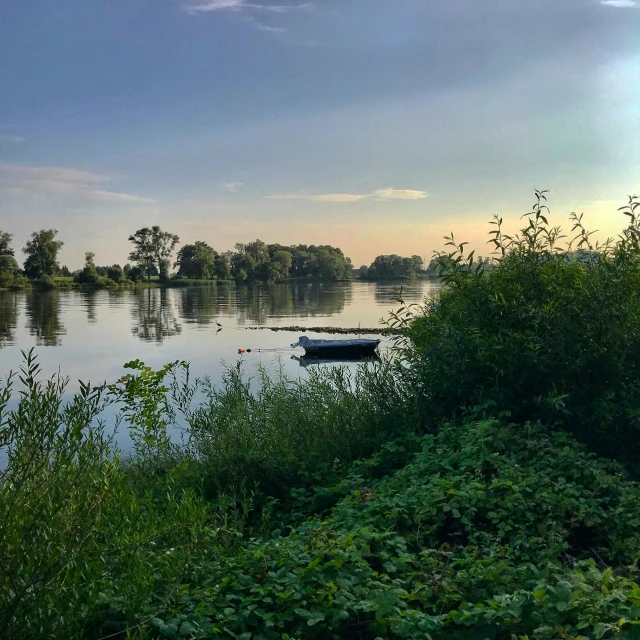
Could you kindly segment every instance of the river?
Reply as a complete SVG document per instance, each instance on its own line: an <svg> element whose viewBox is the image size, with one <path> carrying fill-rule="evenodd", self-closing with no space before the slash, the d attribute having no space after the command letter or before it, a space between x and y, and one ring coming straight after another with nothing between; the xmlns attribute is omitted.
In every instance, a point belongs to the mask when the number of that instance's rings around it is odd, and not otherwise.
<svg viewBox="0 0 640 640"><path fill-rule="evenodd" d="M78 379L95 384L114 381L124 373L123 364L137 358L156 368L176 360L188 360L193 376L208 376L214 384L219 382L226 366L235 365L240 358L248 374L260 365L268 369L282 364L287 375L294 377L304 375L305 369L292 356L304 354L301 349L292 349L291 344L297 341L300 333L274 332L267 327L287 326L352 328L359 327L376 328L398 305L398 283L294 283L248 286L225 285L205 287L140 289L134 290L0 292L0 379L19 369L23 360L21 352L34 348L44 377L60 372L70 379L68 393L78 389ZM403 297L409 303L421 303L438 285L430 280L403 284ZM341 336L309 332L309 337L334 339ZM117 439L124 450L129 448L128 436L124 433ZM383 339L382 350L388 348L389 340ZM238 349L251 349L250 353L238 354Z"/></svg>

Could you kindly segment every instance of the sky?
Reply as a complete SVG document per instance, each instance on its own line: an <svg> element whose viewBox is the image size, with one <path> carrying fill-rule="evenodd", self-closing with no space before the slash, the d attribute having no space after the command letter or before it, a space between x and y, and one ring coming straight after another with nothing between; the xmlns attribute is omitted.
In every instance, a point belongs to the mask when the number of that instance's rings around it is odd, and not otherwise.
<svg viewBox="0 0 640 640"><path fill-rule="evenodd" d="M129 250L128 236L140 227L157 224L180 236L182 244L202 239L220 251L254 239L285 244L329 244L340 246L357 267L384 253L429 256L444 245L442 237L450 231L487 254L487 221L496 213L512 226L533 206L533 188L548 189L554 222L565 223L571 211L585 212L587 226L609 236L621 230L624 220L615 210L640 188L640 1L627 0L72 0L1 0L0 5L0 229L11 232L18 250L36 228L57 228L64 243L60 260L73 269L81 266L85 250L95 252L97 264L126 263Z"/></svg>

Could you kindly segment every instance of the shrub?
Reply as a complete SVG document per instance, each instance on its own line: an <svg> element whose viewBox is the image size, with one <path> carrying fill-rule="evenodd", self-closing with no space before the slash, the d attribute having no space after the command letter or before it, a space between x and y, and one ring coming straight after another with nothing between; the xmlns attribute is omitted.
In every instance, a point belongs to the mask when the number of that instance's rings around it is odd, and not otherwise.
<svg viewBox="0 0 640 640"><path fill-rule="evenodd" d="M101 413L113 402L104 389L81 385L81 392L65 402L66 381L57 375L44 383L38 382L39 368L31 352L19 374L22 385L15 409L8 409L15 378L11 377L0 389L0 583L0 637L16 639L99 637L112 634L127 625L123 610L134 617L144 603L166 591L182 572L201 560L208 543L215 540L220 524L215 520L208 526L212 511L190 491L179 488L178 472L153 476L154 492L139 489L135 477L113 451L110 435L100 420Z"/></svg>
<svg viewBox="0 0 640 640"><path fill-rule="evenodd" d="M45 275L35 282L41 288L45 290L53 290L58 288L56 282L51 276Z"/></svg>
<svg viewBox="0 0 640 640"><path fill-rule="evenodd" d="M351 476L332 489L341 499L328 518L310 518L283 539L276 530L270 538L247 540L243 548L228 556L212 555L202 568L204 581L197 584L185 575L185 588L165 605L150 607L155 628L165 637L192 632L195 637L279 638L454 638L465 640L479 638L514 639L598 638L621 631L631 631L640 624L640 590L636 582L640 543L639 486L624 479L617 465L596 460L565 433L548 433L540 427L502 425L496 422L480 422L445 428L423 439L421 451L397 474L375 480L376 468L403 443L388 444L379 455L356 466Z"/></svg>
<svg viewBox="0 0 640 640"><path fill-rule="evenodd" d="M116 264L107 268L107 277L115 283L120 284L125 283L127 279L121 266Z"/></svg>
<svg viewBox="0 0 640 640"><path fill-rule="evenodd" d="M527 227L513 239L503 235L500 219L493 234L500 255L488 269L481 267L450 237L454 252L439 257L444 287L415 318L397 318L406 326L409 343L403 352L413 365L409 373L422 391L425 411L436 420L452 417L477 406L488 413L502 412L518 420L539 420L572 430L602 455L615 456L632 464L640 452L640 268L638 201L633 198L624 210L631 223L618 240L594 248L579 216L573 216L574 228L579 234L576 250L556 246L561 232L548 224L544 193L540 193Z"/></svg>

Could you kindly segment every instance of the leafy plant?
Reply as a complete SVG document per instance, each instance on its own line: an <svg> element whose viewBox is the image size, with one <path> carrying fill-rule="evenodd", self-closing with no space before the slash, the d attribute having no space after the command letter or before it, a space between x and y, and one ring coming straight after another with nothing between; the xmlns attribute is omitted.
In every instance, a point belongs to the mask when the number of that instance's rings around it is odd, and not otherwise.
<svg viewBox="0 0 640 640"><path fill-rule="evenodd" d="M474 407L484 407L488 413L506 412L518 420L536 419L569 429L594 447L599 454L619 457L633 466L637 453L640 407L640 300L637 289L640 278L638 200L632 197L623 211L631 222L617 240L593 246L580 216L572 215L574 237L566 247L560 247L561 230L549 223L545 192L536 192L536 202L521 233L511 236L504 234L501 219L495 219L491 240L498 252L490 268L477 264L462 244L449 237L450 252L439 256L443 289L406 323L404 358L412 364L406 373L422 391L424 414L435 421L460 415Z"/></svg>

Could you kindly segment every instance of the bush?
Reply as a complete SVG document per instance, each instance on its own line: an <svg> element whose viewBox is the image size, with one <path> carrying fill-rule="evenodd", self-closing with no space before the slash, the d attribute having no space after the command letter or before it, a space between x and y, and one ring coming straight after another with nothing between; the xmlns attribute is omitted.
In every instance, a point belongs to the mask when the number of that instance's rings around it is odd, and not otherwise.
<svg viewBox="0 0 640 640"><path fill-rule="evenodd" d="M58 288L58 287L54 279L51 276L45 275L38 280L34 282L38 285L37 286L45 290L53 290Z"/></svg>
<svg viewBox="0 0 640 640"><path fill-rule="evenodd" d="M116 264L107 269L107 277L115 283L117 284L121 284L125 283L127 279L121 266Z"/></svg>
<svg viewBox="0 0 640 640"><path fill-rule="evenodd" d="M540 193L528 227L512 239L502 235L501 220L496 220L495 239L500 255L489 268L480 267L450 238L455 251L439 258L444 286L439 295L429 301L422 312L405 324L410 342L404 353L412 364L411 374L422 391L425 412L434 420L447 419L475 406L475 411L512 416L516 421L539 420L571 430L600 453L636 464L640 450L640 270L638 202L632 198L625 210L631 222L619 240L600 247L593 247L579 217L574 216L574 228L579 234L576 250L556 247L561 231L548 225L544 193Z"/></svg>
<svg viewBox="0 0 640 640"><path fill-rule="evenodd" d="M168 602L148 609L161 636L193 632L194 637L279 638L453 638L471 640L476 638L513 639L599 638L640 624L640 590L636 582L640 544L639 486L625 479L616 465L595 460L567 434L547 433L541 427L500 425L494 421L443 428L438 434L425 437L420 452L398 473L376 481L377 468L403 444L388 444L379 455L355 467L353 474L331 491L342 497L328 518L311 518L283 539L276 530L269 539L251 539L231 556L212 554L202 569L205 582L197 584L187 575L184 590Z"/></svg>
<svg viewBox="0 0 640 640"><path fill-rule="evenodd" d="M18 376L23 384L16 408L7 409L15 378L10 378L0 391L0 637L16 639L100 637L114 633L127 626L120 613L124 609L134 615L146 601L166 591L181 573L202 559L206 542L216 539L216 519L208 526L211 509L189 491L179 489L178 472L153 476L154 492L141 490L127 465L119 460L99 416L114 400L104 388L81 387L81 392L65 403L66 381L57 376L43 384L37 380L39 368L31 352Z"/></svg>

